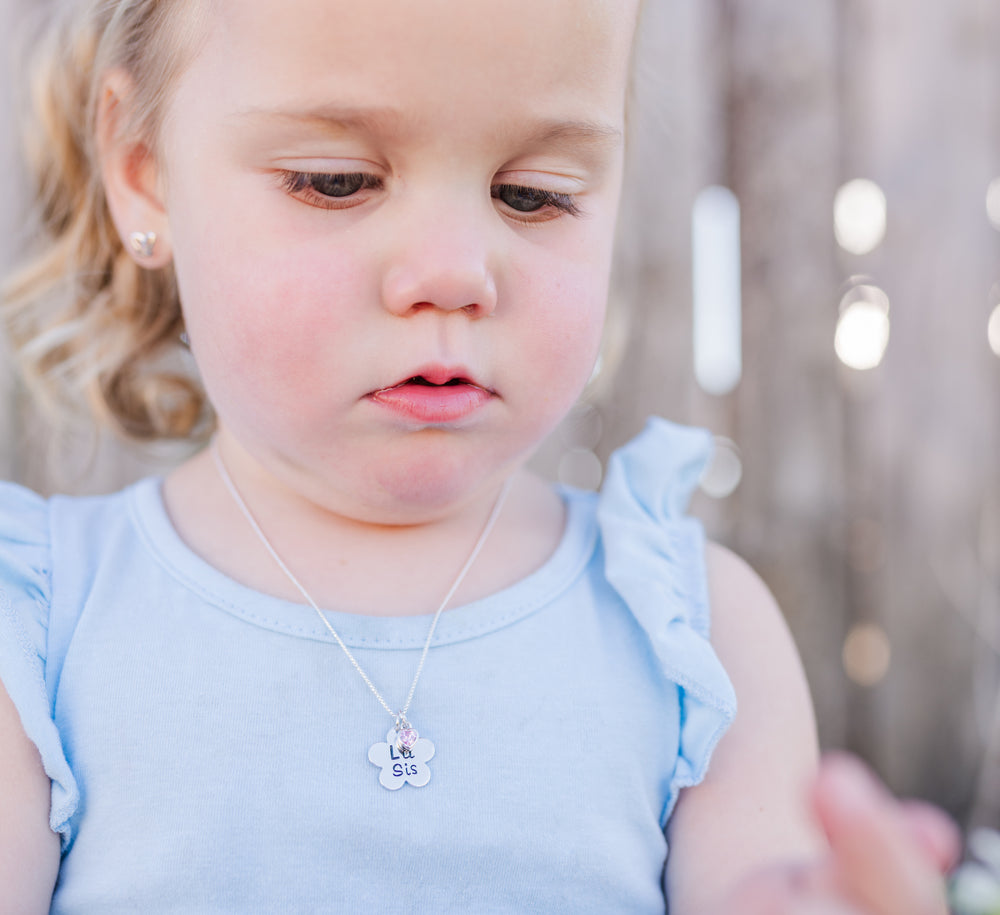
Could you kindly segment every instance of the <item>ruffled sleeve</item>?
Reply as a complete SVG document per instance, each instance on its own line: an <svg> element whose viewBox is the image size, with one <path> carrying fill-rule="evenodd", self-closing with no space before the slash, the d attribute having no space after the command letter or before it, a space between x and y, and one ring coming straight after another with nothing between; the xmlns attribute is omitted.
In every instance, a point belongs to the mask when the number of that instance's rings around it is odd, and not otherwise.
<svg viewBox="0 0 1000 915"><path fill-rule="evenodd" d="M711 454L711 436L705 431L677 426L653 417L639 436L611 457L596 512L605 552L606 576L647 634L666 677L677 685L680 704L680 731L678 756L662 818L665 826L680 790L703 780L712 751L736 714L736 697L731 683L709 641L709 612L704 533L699 521L683 516L689 499Z"/></svg>
<svg viewBox="0 0 1000 915"><path fill-rule="evenodd" d="M26 734L38 749L46 772L51 780L50 825L62 838L65 848L70 832L69 821L78 804L78 789L70 769L53 716L52 700L46 685L46 664L50 608L49 540L47 503L32 492L9 483L0 483L0 678L18 711Z"/></svg>

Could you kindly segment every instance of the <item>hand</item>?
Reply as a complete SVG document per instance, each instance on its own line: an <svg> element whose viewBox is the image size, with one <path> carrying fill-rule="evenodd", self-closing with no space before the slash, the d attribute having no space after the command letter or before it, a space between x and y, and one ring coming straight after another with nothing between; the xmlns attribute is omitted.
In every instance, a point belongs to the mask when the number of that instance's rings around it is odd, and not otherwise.
<svg viewBox="0 0 1000 915"><path fill-rule="evenodd" d="M720 911L726 915L947 915L943 875L957 863L960 847L958 832L945 815L928 804L896 801L859 761L839 753L825 758L811 792L814 811L829 843L829 853L818 860L799 865L781 865L752 876L739 887Z"/></svg>
<svg viewBox="0 0 1000 915"><path fill-rule="evenodd" d="M947 912L943 876L957 863L961 843L956 829L943 813L925 803L896 801L857 760L839 754L826 759L813 790L813 801L817 816L831 846L832 858L825 866L827 882L860 907L861 911L888 915L936 915Z"/></svg>

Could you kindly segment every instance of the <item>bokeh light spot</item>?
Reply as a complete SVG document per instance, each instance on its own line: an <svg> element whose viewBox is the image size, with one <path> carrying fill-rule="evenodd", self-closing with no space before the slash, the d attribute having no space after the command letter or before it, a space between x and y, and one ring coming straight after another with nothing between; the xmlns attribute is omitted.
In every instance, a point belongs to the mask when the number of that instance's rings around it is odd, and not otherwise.
<svg viewBox="0 0 1000 915"><path fill-rule="evenodd" d="M834 226L837 242L844 250L857 255L867 254L878 246L885 237L887 224L887 204L885 194L877 184L867 179L855 179L844 184L837 192L834 203Z"/></svg>
<svg viewBox="0 0 1000 915"><path fill-rule="evenodd" d="M710 395L723 396L733 391L740 382L742 373L742 315L740 205L734 193L726 187L712 186L702 190L696 199L692 213L692 275L694 371L699 386Z"/></svg>
<svg viewBox="0 0 1000 915"><path fill-rule="evenodd" d="M882 681L888 673L891 661L891 643L884 629L876 624L864 623L851 628L844 643L842 657L844 669L848 677L856 684L866 687L873 687Z"/></svg>
<svg viewBox="0 0 1000 915"><path fill-rule="evenodd" d="M844 365L856 370L868 370L876 367L881 363L888 345L890 332L889 301L884 291L872 285L860 285L852 288L845 296L841 303L841 311L836 330L834 345L837 356Z"/></svg>
<svg viewBox="0 0 1000 915"><path fill-rule="evenodd" d="M1000 177L992 180L987 188L986 201L986 209L988 218L990 222L995 228L1000 229Z"/></svg>
<svg viewBox="0 0 1000 915"><path fill-rule="evenodd" d="M1000 303L993 310L990 316L988 324L988 339L990 347L995 354L1000 356Z"/></svg>
<svg viewBox="0 0 1000 915"><path fill-rule="evenodd" d="M738 446L728 438L717 436L715 440L715 448L712 460L699 481L700 488L710 497L720 499L727 497L735 491L741 481L743 473L743 464Z"/></svg>

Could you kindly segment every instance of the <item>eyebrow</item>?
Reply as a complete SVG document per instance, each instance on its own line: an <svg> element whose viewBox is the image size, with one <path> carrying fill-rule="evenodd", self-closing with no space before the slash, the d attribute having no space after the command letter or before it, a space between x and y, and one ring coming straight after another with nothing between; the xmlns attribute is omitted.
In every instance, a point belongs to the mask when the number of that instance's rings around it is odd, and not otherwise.
<svg viewBox="0 0 1000 915"><path fill-rule="evenodd" d="M249 108L239 110L232 115L231 119L253 121L287 121L327 128L334 130L353 129L363 129L373 131L385 129L390 123L400 120L399 113L392 109L378 109L343 107L318 107L298 109L270 108Z"/></svg>
<svg viewBox="0 0 1000 915"><path fill-rule="evenodd" d="M580 142L600 146L613 146L621 142L623 135L622 130L610 125L588 121L574 121L544 121L537 125L525 138L530 145L543 145L566 142Z"/></svg>
<svg viewBox="0 0 1000 915"><path fill-rule="evenodd" d="M360 108L340 106L320 106L300 109L266 108L249 108L235 112L232 117L239 120L282 121L317 127L335 132L353 130L375 133L387 133L395 131L409 119L394 108ZM613 125L584 120L544 119L531 123L520 140L530 146L580 143L596 146L614 146L622 141L623 131ZM505 134L515 133L509 125L501 125L499 132Z"/></svg>

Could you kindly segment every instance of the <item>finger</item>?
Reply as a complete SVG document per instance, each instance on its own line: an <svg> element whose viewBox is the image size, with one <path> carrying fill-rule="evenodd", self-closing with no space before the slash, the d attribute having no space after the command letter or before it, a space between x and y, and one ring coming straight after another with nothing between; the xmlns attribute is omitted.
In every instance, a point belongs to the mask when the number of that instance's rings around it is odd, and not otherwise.
<svg viewBox="0 0 1000 915"><path fill-rule="evenodd" d="M855 758L837 754L824 760L812 794L816 813L831 845L838 879L847 897L874 915L946 915L942 880L937 869L911 828L910 820L904 809Z"/></svg>
<svg viewBox="0 0 1000 915"><path fill-rule="evenodd" d="M930 804L920 801L907 800L902 803L902 811L911 833L931 862L941 874L948 874L960 861L962 844L959 830L952 820L938 808Z"/></svg>
<svg viewBox="0 0 1000 915"><path fill-rule="evenodd" d="M798 903L792 908L788 910L789 915L867 915L863 911L852 904L837 899L830 898L807 900Z"/></svg>
<svg viewBox="0 0 1000 915"><path fill-rule="evenodd" d="M842 898L835 898L830 881L823 872L829 869L820 864L809 863L798 865L778 865L756 873L742 882L722 906L713 910L713 915L868 915L859 908Z"/></svg>

